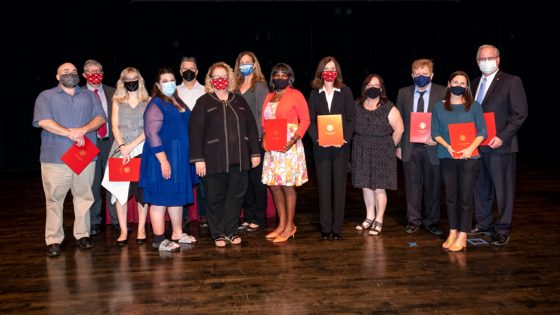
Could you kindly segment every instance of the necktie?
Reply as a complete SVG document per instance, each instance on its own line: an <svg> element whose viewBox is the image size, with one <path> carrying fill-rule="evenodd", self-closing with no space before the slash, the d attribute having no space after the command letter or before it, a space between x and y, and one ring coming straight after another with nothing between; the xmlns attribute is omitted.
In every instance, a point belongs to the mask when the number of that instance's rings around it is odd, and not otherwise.
<svg viewBox="0 0 560 315"><path fill-rule="evenodd" d="M107 129L107 124L105 123L98 129L97 134L98 132L98 137L101 139L105 138L107 135L108 127ZM98 89L93 89L93 91L99 99L99 96Z"/></svg>
<svg viewBox="0 0 560 315"><path fill-rule="evenodd" d="M477 95L476 100L479 104L482 104L482 102L484 99L486 91L486 87L487 79L485 76L482 81L480 85L479 90Z"/></svg>
<svg viewBox="0 0 560 315"><path fill-rule="evenodd" d="M424 101L423 96L426 91L419 91L419 96L417 104L417 112L424 112Z"/></svg>

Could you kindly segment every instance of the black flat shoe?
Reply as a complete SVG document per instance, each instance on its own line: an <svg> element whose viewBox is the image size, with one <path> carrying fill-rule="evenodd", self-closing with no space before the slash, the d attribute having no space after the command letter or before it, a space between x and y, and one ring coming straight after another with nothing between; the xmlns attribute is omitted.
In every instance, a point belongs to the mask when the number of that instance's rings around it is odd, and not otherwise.
<svg viewBox="0 0 560 315"><path fill-rule="evenodd" d="M115 245L119 246L123 246L127 245L127 243L128 239L124 239L126 240L117 240L115 243Z"/></svg>
<svg viewBox="0 0 560 315"><path fill-rule="evenodd" d="M146 238L137 238L137 244L144 244L146 240Z"/></svg>
<svg viewBox="0 0 560 315"><path fill-rule="evenodd" d="M325 240L329 239L330 233L321 232L321 237L324 241Z"/></svg>
<svg viewBox="0 0 560 315"><path fill-rule="evenodd" d="M342 238L340 233L333 233L332 236L333 236L333 240L340 240Z"/></svg>

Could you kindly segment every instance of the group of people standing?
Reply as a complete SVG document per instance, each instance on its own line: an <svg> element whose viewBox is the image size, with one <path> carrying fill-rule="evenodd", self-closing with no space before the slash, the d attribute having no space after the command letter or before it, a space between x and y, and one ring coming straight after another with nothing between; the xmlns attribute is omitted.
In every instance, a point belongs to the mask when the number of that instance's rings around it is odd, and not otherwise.
<svg viewBox="0 0 560 315"><path fill-rule="evenodd" d="M195 186L201 224L207 220L215 246L239 245L242 241L238 231L257 231L266 224L267 186L271 191L278 216L278 225L265 237L278 244L295 236L296 188L309 181L302 138L308 133L311 139L318 186L321 239L342 239L348 164L351 158L352 185L363 190L366 217L356 228L374 236L381 234L387 201L386 189L397 190L397 158L403 160L408 223L404 232L413 233L421 226L435 235L443 235L439 223L441 182L445 189L450 231L443 247L453 252L466 248L467 234L492 233L494 245L505 245L509 239L515 182L515 154L518 150L516 133L527 116L526 98L520 78L499 71L499 50L494 46L482 45L476 56L484 77L471 86L468 75L460 71L452 73L446 87L432 83L433 63L427 59L415 60L412 66L413 85L399 90L396 106L388 98L384 80L377 74L368 75L363 82L357 101L344 83L340 63L333 57L325 57L319 62L311 84L313 89L307 99L294 87L295 75L289 64L279 63L273 67L267 84L257 57L250 51L239 53L233 69L223 61L211 65L201 85L197 80L198 70L195 57L184 57L180 65L181 84L177 84L172 68L159 69L150 97L138 68L123 69L110 98L98 92L109 87L101 86L102 66L94 60L87 61L83 71L89 84L80 89L76 66L67 62L57 69L58 86L40 94L36 101L33 125L42 128L41 165L43 184L47 202L46 244L48 256L60 256L64 232L62 228L62 203L70 188L74 197L74 235L80 248L92 248L90 236L99 233L100 216L89 210L98 191L93 178L103 178L109 156L122 157L124 163L141 156L140 181L129 185L127 197L116 200L111 221L119 223L117 245L124 246L128 239L126 202L135 195L139 211L138 244L146 240L145 225L148 207L154 236L152 246L160 251L178 251L181 243L196 243L196 239L183 231L184 205L193 203ZM59 159L72 144L83 145L85 137L97 144L103 153L78 176ZM344 143L326 146L319 142L318 119L322 115L341 115ZM432 112L431 134L424 143L410 143L410 114L414 112ZM456 150L450 145L448 124L474 122L476 138L466 149ZM266 143L267 119L285 119L287 123L287 142L282 149L269 150ZM487 136L483 112L494 112L497 134L487 146L478 147ZM171 239L165 239L165 210L171 219L172 230ZM499 217L495 225L492 220L494 193L497 200ZM477 226L471 230L472 213L476 209ZM239 225L241 209L245 222ZM106 140L108 149L100 147ZM478 148L481 156L472 154Z"/></svg>

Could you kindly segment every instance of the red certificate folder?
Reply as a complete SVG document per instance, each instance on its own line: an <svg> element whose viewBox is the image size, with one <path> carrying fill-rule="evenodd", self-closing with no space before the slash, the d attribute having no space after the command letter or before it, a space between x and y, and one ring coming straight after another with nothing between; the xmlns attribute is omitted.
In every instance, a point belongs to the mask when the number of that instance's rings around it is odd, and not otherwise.
<svg viewBox="0 0 560 315"><path fill-rule="evenodd" d="M108 158L109 180L112 181L137 182L139 181L140 170L141 158L131 158L128 164L123 165L123 158Z"/></svg>
<svg viewBox="0 0 560 315"><path fill-rule="evenodd" d="M466 148L471 145L474 140L476 136L476 130L474 122L469 122L465 123L451 124L448 125L450 137L450 144L453 150L457 152L462 150ZM479 156L478 149L475 149L472 154L472 157ZM453 153L453 158L459 158L462 154Z"/></svg>
<svg viewBox="0 0 560 315"><path fill-rule="evenodd" d="M342 117L339 113L334 115L317 115L318 135L319 145L324 146L340 145L344 144L344 140L342 122Z"/></svg>
<svg viewBox="0 0 560 315"><path fill-rule="evenodd" d="M79 147L75 144L70 147L61 157L61 160L67 164L78 176L95 157L100 151L88 138L84 136L84 146Z"/></svg>
<svg viewBox="0 0 560 315"><path fill-rule="evenodd" d="M482 145L489 145L489 143L496 135L496 133L495 116L493 112L488 112L483 114L485 119L488 137L480 144Z"/></svg>
<svg viewBox="0 0 560 315"><path fill-rule="evenodd" d="M432 114L429 112L411 112L410 129L410 143L426 143L426 141L430 139L431 135L431 118Z"/></svg>
<svg viewBox="0 0 560 315"><path fill-rule="evenodd" d="M285 147L287 143L287 119L269 119L265 121L265 143L267 151L284 151Z"/></svg>

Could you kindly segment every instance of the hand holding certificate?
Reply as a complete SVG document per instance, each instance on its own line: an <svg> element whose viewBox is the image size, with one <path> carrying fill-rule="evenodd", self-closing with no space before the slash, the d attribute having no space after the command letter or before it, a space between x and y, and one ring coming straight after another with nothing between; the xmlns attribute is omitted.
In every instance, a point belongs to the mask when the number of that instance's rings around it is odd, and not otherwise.
<svg viewBox="0 0 560 315"><path fill-rule="evenodd" d="M488 136L487 137L480 145L489 145L490 141L496 136L496 131L495 116L493 112L488 112L483 114L486 124L487 132Z"/></svg>
<svg viewBox="0 0 560 315"><path fill-rule="evenodd" d="M450 145L455 152L453 152L453 159L461 158L462 154L458 152L467 148L472 144L476 137L476 130L474 122L469 122L465 123L449 124ZM478 149L474 149L471 157L479 156Z"/></svg>
<svg viewBox="0 0 560 315"><path fill-rule="evenodd" d="M83 137L84 141L84 146L78 146L77 144L73 144L66 153L61 156L61 161L65 162L78 176L95 157L100 151L87 137Z"/></svg>
<svg viewBox="0 0 560 315"><path fill-rule="evenodd" d="M284 151L287 143L287 119L269 119L265 121L265 140L264 138L265 146L265 150L270 151Z"/></svg>
<svg viewBox="0 0 560 315"><path fill-rule="evenodd" d="M333 146L340 146L344 144L343 128L342 123L342 118L340 114L334 115L318 115L317 117L318 135L319 145L324 147Z"/></svg>

